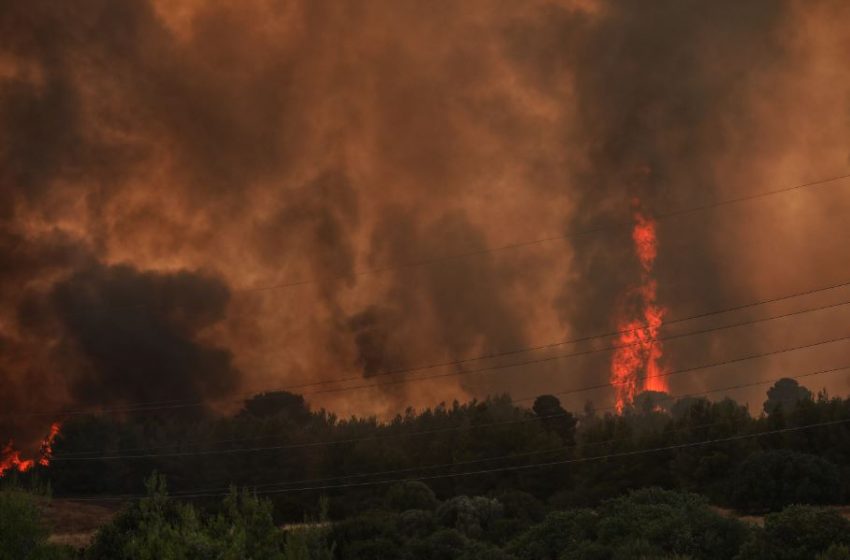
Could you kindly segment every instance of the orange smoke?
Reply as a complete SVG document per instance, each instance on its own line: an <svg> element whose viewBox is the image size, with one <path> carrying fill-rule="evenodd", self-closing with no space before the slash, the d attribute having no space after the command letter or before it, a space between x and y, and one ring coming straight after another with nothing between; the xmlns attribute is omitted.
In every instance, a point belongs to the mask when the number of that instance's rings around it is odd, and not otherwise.
<svg viewBox="0 0 850 560"><path fill-rule="evenodd" d="M665 311L657 302L657 283L651 276L657 252L656 222L637 211L635 215L635 225L632 232L633 243L642 268L640 285L629 291L638 301L637 310L621 308L616 326L620 332L616 351L613 356L611 367L611 381L616 393L616 409L620 414L624 407L632 403L637 392L646 390L666 392L668 387L660 361L663 353L662 344L657 339Z"/></svg>
<svg viewBox="0 0 850 560"><path fill-rule="evenodd" d="M40 456L38 460L32 459L21 459L21 452L15 448L13 440L11 440L5 445L0 453L0 477L4 476L10 471L25 472L30 470L37 464L43 466L49 465L52 449L53 442L60 431L61 426L58 422L54 422L51 426L49 434L42 440L40 450Z"/></svg>

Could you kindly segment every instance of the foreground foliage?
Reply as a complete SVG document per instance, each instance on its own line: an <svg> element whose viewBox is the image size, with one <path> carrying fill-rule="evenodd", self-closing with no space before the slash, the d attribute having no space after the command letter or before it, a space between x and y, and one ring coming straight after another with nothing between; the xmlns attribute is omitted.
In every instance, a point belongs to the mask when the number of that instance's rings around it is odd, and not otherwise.
<svg viewBox="0 0 850 560"><path fill-rule="evenodd" d="M804 506L850 503L850 399L816 396L788 378L773 386L758 417L736 401L687 397L674 401L662 393L643 393L622 415L597 414L589 402L581 414L569 413L552 394L539 397L531 408L517 406L506 396L402 414L386 423L373 418L340 419L324 411L311 411L301 396L281 392L253 396L235 416L219 416L178 412L124 417L80 416L68 421L54 446L55 456L49 468L38 467L20 478L46 476L57 494L146 493L106 527L83 555L88 559L125 558L418 559L605 559L636 558L839 559L848 557L847 521L829 511ZM3 539L15 559L68 552L45 544L46 529L38 523L26 496L12 493L3 498ZM763 529L746 526L711 509L709 502L743 512L768 515ZM177 496L195 496L186 502L167 497L165 479ZM143 488L138 486L151 470L162 472ZM248 489L240 493L221 489L234 485Z"/></svg>
<svg viewBox="0 0 850 560"><path fill-rule="evenodd" d="M0 560L60 560L72 557L72 551L64 547L52 545L47 542L49 527L42 521L40 504L45 498L23 490L14 485L8 485L0 490Z"/></svg>
<svg viewBox="0 0 850 560"><path fill-rule="evenodd" d="M427 505L426 509L398 509L399 495L425 495L421 482L401 483L384 494L379 507L334 523L322 518L282 529L273 525L270 502L245 493L231 492L218 503L203 507L168 497L161 477L153 477L148 484L149 497L131 504L108 525L102 528L89 548L78 553L45 545L46 530L32 506L32 497L19 490L0 494L0 541L5 558L103 560L107 559L224 560L619 560L643 559L690 560L847 560L850 556L850 522L834 511L810 506L792 506L766 517L763 528L723 515L699 495L653 488L641 489L607 501L596 507L546 511L533 496L514 493L501 496L459 496L440 503L426 498L413 505ZM23 513L14 524L11 516Z"/></svg>

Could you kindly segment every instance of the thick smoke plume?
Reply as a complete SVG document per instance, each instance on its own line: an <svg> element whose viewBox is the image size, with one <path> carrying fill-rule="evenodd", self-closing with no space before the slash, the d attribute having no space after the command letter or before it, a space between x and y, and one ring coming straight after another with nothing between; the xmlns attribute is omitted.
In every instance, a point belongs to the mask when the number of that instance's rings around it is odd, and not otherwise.
<svg viewBox="0 0 850 560"><path fill-rule="evenodd" d="M37 443L57 416L70 409L170 400L203 400L215 408L238 392L357 377L359 385L400 379L385 372L533 346L615 329L618 300L642 275L629 233L634 205L658 224L657 297L671 319L850 280L843 259L850 195L845 182L667 218L671 212L846 173L850 151L847 6L845 2L546 0L511 3L489 1L139 0L8 1L0 9L0 370L4 409L0 435ZM392 414L404 408L507 391L520 398L606 380L610 353L369 389L308 394L308 400L343 413ZM841 309L665 344L665 361L672 369L834 337L849 315ZM804 353L669 379L672 393L721 387L734 381L834 366L848 345L831 345ZM850 293L839 291L745 312L752 318L838 300ZM539 359L545 351L416 372L414 376ZM611 390L569 396L572 408L588 399L610 406ZM671 333L724 323L721 317L695 324L671 324ZM816 382L843 391L847 382L833 376Z"/></svg>

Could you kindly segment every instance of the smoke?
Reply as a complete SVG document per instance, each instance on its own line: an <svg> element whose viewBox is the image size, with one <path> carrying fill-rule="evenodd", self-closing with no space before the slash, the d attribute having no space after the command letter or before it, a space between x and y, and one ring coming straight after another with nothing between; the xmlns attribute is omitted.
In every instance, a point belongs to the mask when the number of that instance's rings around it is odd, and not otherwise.
<svg viewBox="0 0 850 560"><path fill-rule="evenodd" d="M745 94L747 77L755 69L777 66L785 56L782 32L788 6L777 2L720 3L658 2L643 6L628 2L608 2L603 17L589 21L549 12L546 25L558 28L557 34L572 37L568 66L575 86L576 118L585 152L583 161L574 167L571 196L579 210L567 226L568 233L606 225L610 229L598 235L579 237L573 245L572 282L566 282L558 301L563 320L583 333L612 331L611 319L641 272L641 263L629 243L631 216L635 208L652 217L721 199L718 182L726 147L749 142L750 127L731 127L726 119L744 121L752 99ZM741 291L730 286L728 268L717 266L717 233L729 227L722 213L695 216L688 224L682 220L660 225L659 290L661 301L674 301L675 314L680 316L726 306L742 299ZM680 362L710 362L714 352L690 349ZM687 254L699 255L699 267L669 267L688 259ZM738 192L747 192L748 186L735 177ZM554 32L541 34L544 42Z"/></svg>
<svg viewBox="0 0 850 560"><path fill-rule="evenodd" d="M0 12L0 378L10 413L158 400L201 399L212 403L233 393L360 376L377 384L385 371L471 358L615 328L613 312L642 272L629 235L634 208L658 221L658 299L670 319L846 280L839 260L850 198L844 186L667 218L672 211L847 172L850 80L845 78L847 6L840 2L631 2L615 0L535 0L523 3L374 0L369 2L90 0L11 2ZM312 404L348 413L392 414L405 407L507 391L522 397L606 380L609 356L601 355L365 390L309 395ZM785 323L664 345L672 368L799 343L794 332L817 338L834 332L846 317L837 311L792 329ZM833 349L795 360L754 365L705 377L670 378L674 393L720 386L731 379L824 366L841 352ZM538 358L536 353L433 369L435 374ZM603 391L564 402L569 407L590 397L604 407L613 396ZM532 240L559 236L563 239L489 251ZM51 418L31 422L42 436Z"/></svg>
<svg viewBox="0 0 850 560"><path fill-rule="evenodd" d="M231 354L228 350L197 342L202 329L223 319L229 295L227 288L217 279L187 272L165 274L140 272L127 265L107 267L95 264L56 284L49 295L49 301L61 326L62 336L56 350L63 355L79 355L83 361L71 383L71 393L75 401L87 405L171 401L197 401L225 395L237 387L238 374L231 362Z"/></svg>

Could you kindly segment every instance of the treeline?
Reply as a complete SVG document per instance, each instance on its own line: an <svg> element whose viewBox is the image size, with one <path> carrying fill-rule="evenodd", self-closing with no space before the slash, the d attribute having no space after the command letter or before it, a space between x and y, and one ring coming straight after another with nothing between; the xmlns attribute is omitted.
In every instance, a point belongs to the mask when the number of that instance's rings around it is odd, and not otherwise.
<svg viewBox="0 0 850 560"><path fill-rule="evenodd" d="M497 496L457 496L440 502L427 485L417 481L400 482L387 489L373 507L344 520L329 522L323 517L282 530L274 525L271 503L254 495L233 490L214 506L202 509L184 501L168 498L162 477L153 476L148 483L148 496L130 504L110 523L99 530L91 544L81 550L50 544L37 506L38 498L14 488L0 491L0 560L350 560L850 560L850 522L832 510L796 505L766 516L763 527L721 514L698 495L655 488L640 489L591 507L548 510L541 501L522 491L506 491Z"/></svg>
<svg viewBox="0 0 850 560"><path fill-rule="evenodd" d="M201 506L217 502L230 486L251 489L271 500L275 521L301 521L305 515L317 515L318 497L326 496L331 519L344 519L381 505L383 491L396 480L422 479L441 501L457 496L494 496L507 491L523 491L551 508L597 507L601 502L638 488L655 487L700 493L715 503L754 513L777 511L790 504L850 503L850 399L830 398L823 392L816 396L788 378L771 387L763 409L757 416L736 401L689 398L672 401L662 394L643 394L624 415L598 414L589 406L579 413L565 411L555 396L540 396L531 409L517 406L506 396L414 412L410 410L385 424L374 418L339 418L325 411L310 411L301 396L283 392L258 395L248 400L237 414L227 417L207 416L180 410L115 417L111 415L76 417L66 422L54 445L54 462L25 475L48 480L56 497L144 494L143 481L154 471L164 474L174 496L189 495Z"/></svg>

